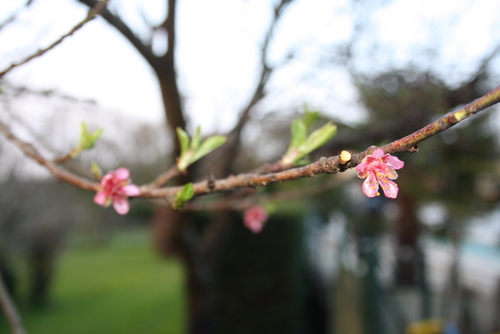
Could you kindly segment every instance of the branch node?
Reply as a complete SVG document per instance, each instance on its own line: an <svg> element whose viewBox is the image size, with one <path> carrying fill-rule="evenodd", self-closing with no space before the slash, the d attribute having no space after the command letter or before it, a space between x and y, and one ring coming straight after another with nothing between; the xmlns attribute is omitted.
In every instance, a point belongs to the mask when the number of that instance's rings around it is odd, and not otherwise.
<svg viewBox="0 0 500 334"><path fill-rule="evenodd" d="M215 178L213 174L209 174L207 180L207 187L209 190L211 192L215 190Z"/></svg>
<svg viewBox="0 0 500 334"><path fill-rule="evenodd" d="M344 150L340 153L339 158L340 159L339 162L341 164L345 164L351 160L352 158L352 153L346 150Z"/></svg>
<svg viewBox="0 0 500 334"><path fill-rule="evenodd" d="M408 149L408 152L413 153L418 153L419 149L417 145L416 145L412 146L412 147Z"/></svg>

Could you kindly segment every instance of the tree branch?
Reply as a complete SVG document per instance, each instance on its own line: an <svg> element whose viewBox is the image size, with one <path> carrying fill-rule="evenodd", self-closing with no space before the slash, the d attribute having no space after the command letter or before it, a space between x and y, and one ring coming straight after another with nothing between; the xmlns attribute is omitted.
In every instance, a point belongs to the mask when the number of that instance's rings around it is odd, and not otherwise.
<svg viewBox="0 0 500 334"><path fill-rule="evenodd" d="M272 36L283 11L287 4L288 4L293 0L282 0L274 9L274 14L271 22L267 30L260 52L260 59L261 67L258 82L250 100L241 113L239 117L238 122L228 135L229 140L223 149L220 154L227 158L226 159L220 168L221 170L221 174L226 175L231 172L231 164L240 146L240 137L243 129L250 117L251 112L254 107L265 95L265 89L269 78L273 70L273 69L267 62L266 57Z"/></svg>
<svg viewBox="0 0 500 334"><path fill-rule="evenodd" d="M222 192L244 187L254 188L258 186L266 186L270 184L275 183L294 180L306 177L314 177L319 174L336 174L357 166L365 157L374 151L377 147L373 146L362 152L356 154L352 154L348 161L341 160L339 156L323 157L313 163L303 167L295 168L279 172L260 175L250 173L233 176L224 179L216 180L211 182L203 181L194 184L194 189L195 195L200 195L218 192ZM422 141L431 137L445 130L488 107L500 102L500 85L498 87L475 101L466 106L448 114L419 130L407 136L381 147L385 153L416 152L417 150L416 145ZM143 197L162 197L171 203L175 196L183 187L173 187L157 189L150 189L142 186L141 191Z"/></svg>
<svg viewBox="0 0 500 334"><path fill-rule="evenodd" d="M373 146L360 153L337 156L323 157L310 165L278 172L260 175L253 173L240 174L217 180L210 179L193 184L195 195L199 195L234 190L240 188L253 188L279 182L295 180L306 177L314 177L319 174L336 174L358 165L368 155L377 148ZM455 111L451 112L432 123L407 136L381 147L385 153L416 152L418 143L435 135L461 122L471 116L495 104L500 102L500 85L493 90L475 101ZM48 169L57 179L71 184L82 189L97 192L100 185L69 172L42 157L33 146L21 140L12 133L4 123L0 121L0 131L29 157ZM155 180L152 184L140 186L141 197L148 198L164 198L168 203L173 203L175 196L183 187L181 186L160 188L156 188L157 184L161 184ZM167 172L159 176L158 180L167 179L172 171Z"/></svg>
<svg viewBox="0 0 500 334"><path fill-rule="evenodd" d="M53 162L46 159L30 144L23 141L13 134L5 123L0 121L0 131L28 157L34 160L47 169L57 180L66 182L84 190L93 191L95 192L99 190L99 183L93 182L65 170L58 166Z"/></svg>
<svg viewBox="0 0 500 334"><path fill-rule="evenodd" d="M20 316L16 308L9 295L4 283L3 279L0 274L0 304L13 334L24 334L26 333L23 327Z"/></svg>
<svg viewBox="0 0 500 334"><path fill-rule="evenodd" d="M125 23L118 16L111 13L108 9L104 9L101 14L101 15L105 20L119 31L137 50L146 60L150 65L154 63L157 57L154 55L150 46L143 43ZM101 1L93 0L77 0L81 3L91 8L97 5Z"/></svg>
<svg viewBox="0 0 500 334"><path fill-rule="evenodd" d="M345 183L346 179L339 182L340 178L333 179L332 177L329 181L314 185L310 187L291 190L281 191L269 194L250 194L256 190L249 190L233 198L232 196L221 198L223 199L212 201L206 201L190 202L186 204L183 210L190 211L224 211L226 210L241 211L245 210L258 203L266 203L276 201L284 201L297 200L321 194L329 190L333 187Z"/></svg>
<svg viewBox="0 0 500 334"><path fill-rule="evenodd" d="M500 100L500 85L494 89L475 101L461 108L442 117L436 121L409 135L394 142L381 147L387 153L393 153L406 152L412 150L420 142L445 130L473 115L499 102Z"/></svg>
<svg viewBox="0 0 500 334"><path fill-rule="evenodd" d="M182 174L179 170L177 166L178 165L173 165L167 170L161 174L156 177L152 182L147 185L146 186L146 187L157 188L162 186L166 184L171 180L174 179Z"/></svg>
<svg viewBox="0 0 500 334"><path fill-rule="evenodd" d="M0 73L0 78L4 76L7 73L14 68L24 64L34 59L43 55L47 52L54 48L62 42L67 37L72 35L82 27L88 22L95 18L104 8L109 0L101 0L103 1L96 2L96 4L93 8L89 10L87 15L85 19L80 22L75 26L67 33L51 44L47 47L38 51L30 56L19 62L11 64L8 68L1 72Z"/></svg>
<svg viewBox="0 0 500 334"><path fill-rule="evenodd" d="M274 15L266 33L263 44L261 48L261 53L260 60L262 64L258 83L252 96L248 104L244 109L240 116L238 123L231 133L236 136L239 136L244 125L248 120L251 109L266 95L264 90L270 75L272 73L273 69L267 62L266 58L268 51L271 39L274 33L277 24L286 5L292 1L290 0L282 0L274 9Z"/></svg>
<svg viewBox="0 0 500 334"><path fill-rule="evenodd" d="M20 9L17 9L13 14L0 24L0 30L1 30L11 23L14 22L18 15L19 15ZM24 4L25 9L26 8L30 6L33 2L33 0L28 0L26 4Z"/></svg>

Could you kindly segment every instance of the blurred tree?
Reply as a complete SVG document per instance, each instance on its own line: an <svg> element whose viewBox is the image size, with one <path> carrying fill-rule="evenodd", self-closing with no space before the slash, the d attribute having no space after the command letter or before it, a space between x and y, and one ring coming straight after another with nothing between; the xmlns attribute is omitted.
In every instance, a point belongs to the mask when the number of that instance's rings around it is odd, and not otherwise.
<svg viewBox="0 0 500 334"><path fill-rule="evenodd" d="M399 251L396 279L398 284L411 286L417 283L418 274L415 270L419 267L420 260L418 242L420 222L417 216L417 206L427 202L435 201L442 202L447 208L451 221L462 221L473 214L485 214L490 210L497 199L495 194L485 194L483 189L479 188L481 180L494 178L494 167L498 158L497 141L489 119L491 114L487 113L470 120L471 125L458 129L453 129L422 144L422 148L427 154L404 155L405 171L399 176L400 194L397 200L401 212L396 228ZM488 77L484 67L472 78L455 89L450 89L433 74L409 70L393 71L370 77L354 76L361 95L361 100L369 112L369 124L376 124L381 127L397 120L401 126L392 126L391 130L385 131L385 139L380 137L380 143L401 137L423 126L436 117L449 111L462 103L467 99L474 99L483 95ZM362 129L369 130L368 124Z"/></svg>
<svg viewBox="0 0 500 334"><path fill-rule="evenodd" d="M444 228L443 232L458 246L465 222L469 217L486 214L495 207L498 200L498 178L496 166L499 157L496 133L491 124L490 112L469 120L468 126L460 126L426 141L420 146L420 153L402 155L401 159L405 161L405 169L399 172L398 183L400 191L397 199L398 213L393 231L396 242L394 281L397 286L416 289L421 299L420 318L429 318L434 314L431 308L431 293L425 267L424 254L419 241L424 222L418 212L425 204L434 203L444 207L446 214L441 223ZM352 74L359 91L361 101L368 112L366 123L357 126L355 133L361 133L364 137L342 137L342 130L338 138L343 148L362 149L372 144L381 145L418 129L443 114L464 103L466 99L473 99L483 95L488 83L487 66L488 59L471 78L453 90L431 73L419 71L415 68L395 70L370 75ZM363 301L372 308L365 312L365 327L374 329L371 317L381 306L373 301L373 290L365 290ZM353 233L359 238L366 238L366 230L378 229L363 224L373 224L372 219L365 219L359 213L351 218L359 222L353 226ZM455 292L460 290L456 263L450 273L450 282ZM367 264L373 261L371 252L359 246ZM336 153L338 143L332 142L329 154ZM377 278L372 275L372 283L365 277L365 284L373 287ZM398 322L398 316L394 314L393 321ZM368 274L374 269L369 266ZM379 225L377 234L382 231ZM368 201L375 203L375 198ZM462 306L461 311L468 309Z"/></svg>
<svg viewBox="0 0 500 334"><path fill-rule="evenodd" d="M185 264L187 284L190 333L214 333L218 327L225 328L223 318L219 316L219 310L228 309L227 300L214 295L214 291L222 291L224 287L217 287L220 273L227 272L237 272L243 268L232 266L224 266L221 260L221 254L233 252L227 246L232 237L231 231L234 220L229 213L224 212L214 215L210 224L200 224L204 217L197 214L169 209L160 209L152 223L157 247L164 255L180 257ZM141 40L118 14L106 9L101 13L102 17L128 39L149 64L157 76L163 99L164 109L174 144L172 162L180 153L180 145L174 130L178 127L185 129L187 124L178 83L175 60L176 48L176 20L177 0L165 0L167 4L167 16L161 25L150 27L152 33L163 32L167 40L168 49L163 55L156 55L149 41ZM182 184L191 181L197 175L204 177L208 174L213 174L216 178L236 172L235 165L241 144L241 135L254 107L265 95L265 90L271 74L274 69L266 60L269 46L275 27L287 6L293 0L282 0L277 2L272 11L273 15L262 44L260 68L256 85L247 105L241 111L238 122L228 136L229 140L217 156L217 163L210 169L197 169L198 164L191 166L188 174L176 180ZM91 8L97 4L97 0L78 0ZM276 245L282 245L281 238L286 236L278 234L275 241ZM288 304L284 300L281 305L286 308ZM197 224L197 228L193 229L190 224Z"/></svg>

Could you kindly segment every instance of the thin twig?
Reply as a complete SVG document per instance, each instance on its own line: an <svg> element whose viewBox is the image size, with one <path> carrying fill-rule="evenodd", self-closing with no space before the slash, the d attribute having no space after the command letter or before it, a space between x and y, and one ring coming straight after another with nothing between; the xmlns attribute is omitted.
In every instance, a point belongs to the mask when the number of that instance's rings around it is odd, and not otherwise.
<svg viewBox="0 0 500 334"><path fill-rule="evenodd" d="M194 194L199 195L234 190L240 188L254 188L260 186L307 177L314 177L319 174L336 174L357 166L367 155L372 153L377 148L373 146L362 152L352 155L350 160L341 160L339 156L323 157L309 165L273 173L259 175L253 173L241 174L217 180L203 181L194 184ZM431 137L461 122L471 116L499 102L500 98L500 86L466 106L448 114L419 130L407 136L381 147L386 153L417 152L416 145L422 141ZM99 184L88 180L65 170L40 155L32 145L21 140L11 132L4 123L0 121L0 131L10 140L23 151L25 155L33 159L46 168L59 180L69 183L84 190L99 191ZM157 188L152 185L141 186L141 197L150 198L163 198L170 203L183 186ZM165 180L168 176L168 172L158 178Z"/></svg>
<svg viewBox="0 0 500 334"><path fill-rule="evenodd" d="M252 111L259 101L260 101L265 97L266 93L265 91L274 68L268 62L266 58L271 42L272 37L285 8L291 3L291 0L281 0L279 4L275 6L272 19L266 32L263 43L260 49L260 72L257 85L256 85L251 98L240 114L237 124L235 126L228 135L228 141L219 152L219 154L226 159L222 161L223 167L219 166L222 173L227 174L231 172L231 166L233 159L227 157L234 157L239 149L241 142L241 136L243 129L250 118Z"/></svg>
<svg viewBox="0 0 500 334"><path fill-rule="evenodd" d="M500 100L500 85L493 90L471 103L455 111L451 112L432 123L413 133L403 138L381 147L386 153L393 153L406 152L411 150L420 142L445 130L451 127L473 115L499 102Z"/></svg>
<svg viewBox="0 0 500 334"><path fill-rule="evenodd" d="M166 184L171 180L181 175L181 173L178 168L177 165L173 165L173 166L155 178L155 180L150 183L146 185L146 187L157 188L162 186Z"/></svg>
<svg viewBox="0 0 500 334"><path fill-rule="evenodd" d="M34 59L43 55L61 43L65 38L74 34L78 30L82 27L88 22L95 18L106 5L109 0L102 0L97 3L95 7L88 11L86 18L73 27L70 31L51 44L47 47L38 51L30 56L19 62L11 64L8 68L1 72L0 73L0 78L2 77L11 70L28 62Z"/></svg>
<svg viewBox="0 0 500 334"><path fill-rule="evenodd" d="M58 180L66 182L84 190L95 191L95 192L99 190L99 184L72 173L58 166L54 163L46 159L30 144L23 141L11 132L7 125L0 121L0 131L28 157L34 160L44 167Z"/></svg>
<svg viewBox="0 0 500 334"><path fill-rule="evenodd" d="M24 334L26 333L22 324L21 318L5 286L3 279L0 274L0 304L13 334Z"/></svg>
<svg viewBox="0 0 500 334"><path fill-rule="evenodd" d="M281 191L270 194L259 194L249 195L248 193L244 193L236 198L229 198L225 197L219 200L202 202L202 201L186 203L182 210L195 211L224 211L226 210L241 211L245 210L258 203L267 203L277 201L288 201L302 199L321 194L329 190L333 187L345 183L347 179L341 181L337 178L335 179L331 179L326 182L309 187L292 190Z"/></svg>
<svg viewBox="0 0 500 334"><path fill-rule="evenodd" d="M0 30L1 30L11 23L15 21L18 16L21 9L17 9L13 14L0 24ZM32 0L28 0L26 4L24 4L25 9L26 8L29 7L32 3L33 2Z"/></svg>
<svg viewBox="0 0 500 334"><path fill-rule="evenodd" d="M362 152L353 155L350 161L340 161L339 156L323 157L311 164L299 168L295 168L279 172L260 175L250 173L237 175L214 181L209 187L205 181L199 182L194 184L194 189L195 195L200 195L218 192L222 192L244 187L254 188L258 186L266 186L273 183L294 180L306 177L314 177L319 174L336 174L357 166L366 156L374 151L377 147L373 146ZM415 152L418 143L435 135L443 131L473 115L500 101L500 86L466 106L448 114L412 134L381 147L386 153ZM182 186L156 189L141 188L143 197L162 197L170 202L178 191L182 190Z"/></svg>

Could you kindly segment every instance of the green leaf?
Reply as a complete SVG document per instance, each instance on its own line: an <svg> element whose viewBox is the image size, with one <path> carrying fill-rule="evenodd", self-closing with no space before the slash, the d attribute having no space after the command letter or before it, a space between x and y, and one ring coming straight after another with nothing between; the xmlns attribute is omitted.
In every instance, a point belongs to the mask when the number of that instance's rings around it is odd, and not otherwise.
<svg viewBox="0 0 500 334"><path fill-rule="evenodd" d="M193 153L193 151L191 150L189 150L177 160L177 164L178 170L182 172L185 171L190 164L190 161L192 157Z"/></svg>
<svg viewBox="0 0 500 334"><path fill-rule="evenodd" d="M101 136L103 132L103 129L98 129L91 133L89 133L87 134L87 138L85 142L83 143L82 144L82 150L88 150L93 148L95 144L95 143Z"/></svg>
<svg viewBox="0 0 500 334"><path fill-rule="evenodd" d="M200 145L191 158L189 162L191 164L213 151L220 146L226 142L226 137L224 136L212 136L208 138Z"/></svg>
<svg viewBox="0 0 500 334"><path fill-rule="evenodd" d="M86 123L85 122L81 122L81 128L80 137L79 146L82 147L84 146L82 144L86 142L88 137L88 128Z"/></svg>
<svg viewBox="0 0 500 334"><path fill-rule="evenodd" d="M70 154L71 158L75 158L84 150L88 150L94 147L95 143L102 135L104 130L101 128L96 130L91 133L88 132L88 128L86 122L81 122L81 128L80 139L78 145L74 148Z"/></svg>
<svg viewBox="0 0 500 334"><path fill-rule="evenodd" d="M319 129L316 130L312 133L309 136L303 144L299 149L300 153L303 153L301 157L302 157L322 146L332 138L336 134L337 126L330 122L329 122Z"/></svg>
<svg viewBox="0 0 500 334"><path fill-rule="evenodd" d="M297 148L302 144L303 144L306 139L307 135L307 128L304 122L300 119L296 119L292 122L291 131L291 137L290 148Z"/></svg>
<svg viewBox="0 0 500 334"><path fill-rule="evenodd" d="M94 131L94 132L90 134L89 140L87 144L90 145L87 149L93 148L93 145L94 147L96 141L101 137L104 131L102 128L100 128Z"/></svg>
<svg viewBox="0 0 500 334"><path fill-rule="evenodd" d="M97 163L93 162L91 162L91 170L92 174L96 177L97 180L101 180L102 176L102 171L100 167L99 167Z"/></svg>
<svg viewBox="0 0 500 334"><path fill-rule="evenodd" d="M190 144L190 140L189 136L182 128L178 127L176 128L177 136L178 136L181 147L181 157L186 153L188 149Z"/></svg>
<svg viewBox="0 0 500 334"><path fill-rule="evenodd" d="M194 187L192 183L188 183L176 194L174 203L172 205L173 208L177 210L182 208L185 204L185 202L189 201L194 195Z"/></svg>
<svg viewBox="0 0 500 334"><path fill-rule="evenodd" d="M318 111L311 111L307 105L305 105L305 111L302 117L303 122L304 122L306 129L310 129L314 123L316 123L320 118L320 112Z"/></svg>
<svg viewBox="0 0 500 334"><path fill-rule="evenodd" d="M192 139L190 148L194 151L196 151L200 143L201 128L199 125L196 130L196 132L193 138Z"/></svg>

